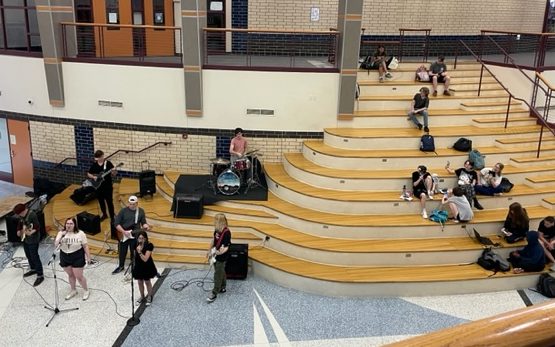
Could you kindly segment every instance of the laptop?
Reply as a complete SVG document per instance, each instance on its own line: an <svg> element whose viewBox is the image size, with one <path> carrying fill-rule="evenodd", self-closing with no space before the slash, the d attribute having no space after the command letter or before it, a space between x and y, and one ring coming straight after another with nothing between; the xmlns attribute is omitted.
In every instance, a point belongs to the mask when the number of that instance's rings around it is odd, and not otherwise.
<svg viewBox="0 0 555 347"><path fill-rule="evenodd" d="M483 245L488 246L498 247L501 245L498 243L494 243L491 239L487 237L481 236L475 228L473 228L473 230L476 240Z"/></svg>

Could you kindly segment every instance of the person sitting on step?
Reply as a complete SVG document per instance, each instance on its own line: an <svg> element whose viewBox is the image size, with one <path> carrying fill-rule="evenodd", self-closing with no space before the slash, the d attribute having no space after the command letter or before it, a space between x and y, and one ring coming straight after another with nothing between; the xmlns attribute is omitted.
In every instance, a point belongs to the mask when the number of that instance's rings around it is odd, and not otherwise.
<svg viewBox="0 0 555 347"><path fill-rule="evenodd" d="M415 94L411 103L410 109L408 113L408 119L412 121L418 128L420 131L423 127L421 124L416 117L417 114L421 114L424 125L424 131L429 133L428 123L429 91L428 87L422 87L419 91L419 93Z"/></svg>
<svg viewBox="0 0 555 347"><path fill-rule="evenodd" d="M468 200L464 195L463 189L459 187L452 188L454 189L449 189L442 199L442 205L447 205L449 209L450 215L456 223L461 222L467 222L473 219L474 215L472 209Z"/></svg>
<svg viewBox="0 0 555 347"><path fill-rule="evenodd" d="M501 231L504 235L507 242L510 243L514 243L523 239L526 237L526 233L529 231L529 218L526 209L523 208L520 203L514 201L509 207L509 211Z"/></svg>
<svg viewBox="0 0 555 347"><path fill-rule="evenodd" d="M427 172L426 166L420 165L415 172L412 173L413 191L414 197L419 199L421 207L422 213L422 217L426 219L428 218L426 210L426 201L427 197L433 200L433 194L432 189L433 183L431 174Z"/></svg>
<svg viewBox="0 0 555 347"><path fill-rule="evenodd" d="M433 97L437 96L437 89L438 83L444 83L444 92L443 94L447 96L451 96L451 93L449 92L450 76L447 75L447 67L444 61L444 56L439 56L436 62L432 63L429 70L429 74L433 85Z"/></svg>
<svg viewBox="0 0 555 347"><path fill-rule="evenodd" d="M512 264L514 273L531 272L542 271L545 266L545 260L544 251L539 241L539 233L536 231L528 231L526 234L527 244L523 249L511 252L508 260Z"/></svg>
<svg viewBox="0 0 555 347"><path fill-rule="evenodd" d="M372 57L371 63L372 69L379 69L379 83L383 83L385 78L389 79L393 77L388 71L387 65L388 59L387 54L383 45L379 45L377 49Z"/></svg>
<svg viewBox="0 0 555 347"><path fill-rule="evenodd" d="M475 189L474 188L477 182L478 178L476 171L474 171L474 164L471 160L466 160L462 168L454 170L450 167L449 161L445 167L445 169L451 174L456 174L458 187L462 189L464 194L471 206L473 204L476 209L482 210L483 208L476 197Z"/></svg>
<svg viewBox="0 0 555 347"><path fill-rule="evenodd" d="M546 258L552 263L554 263L552 270L555 270L555 217L552 216L548 216L541 221L538 227L539 237L540 242L544 248Z"/></svg>
<svg viewBox="0 0 555 347"><path fill-rule="evenodd" d="M477 194L492 196L495 195L502 195L501 183L502 179L502 172L505 166L501 163L496 163L493 168L485 168L481 170L478 176L478 182L475 186L475 190Z"/></svg>

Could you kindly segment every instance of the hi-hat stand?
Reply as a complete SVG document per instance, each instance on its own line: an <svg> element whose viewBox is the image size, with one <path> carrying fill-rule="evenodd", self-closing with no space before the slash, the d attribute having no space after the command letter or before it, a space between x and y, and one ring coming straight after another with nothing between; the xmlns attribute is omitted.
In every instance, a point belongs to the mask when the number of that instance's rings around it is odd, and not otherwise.
<svg viewBox="0 0 555 347"><path fill-rule="evenodd" d="M259 167L260 161L259 163L258 156L264 155L261 153L256 153L259 151L255 150L251 155L252 155L252 160L250 170L250 176L247 181L247 186L244 193L246 195L250 189L253 189L257 187L264 188L266 188L261 184L259 175L258 173L259 171Z"/></svg>
<svg viewBox="0 0 555 347"><path fill-rule="evenodd" d="M59 297L57 277L56 272L55 265L56 253L56 249L51 257L50 261L49 261L48 265L51 265L54 280L55 296L55 303L54 307L45 304L44 308L49 310L53 312L51 317L46 324L47 328L57 314L65 312L78 310L80 308L59 309Z"/></svg>

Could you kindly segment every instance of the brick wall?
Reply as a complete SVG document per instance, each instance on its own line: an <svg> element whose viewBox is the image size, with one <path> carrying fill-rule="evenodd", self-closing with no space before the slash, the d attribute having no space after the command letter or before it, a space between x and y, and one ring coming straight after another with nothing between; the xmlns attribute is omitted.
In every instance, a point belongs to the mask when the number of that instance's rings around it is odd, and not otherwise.
<svg viewBox="0 0 555 347"><path fill-rule="evenodd" d="M65 158L70 157L76 157L76 151L74 131L74 125L50 123L32 121L30 124L30 130L32 141L32 150L34 159L48 162L58 163Z"/></svg>
<svg viewBox="0 0 555 347"><path fill-rule="evenodd" d="M376 1L364 0L362 28L366 28L366 34L383 35L398 34L398 28L432 28L432 35L462 35L477 34L482 29L533 32L541 32L546 4L545 0L498 0L494 1L472 0L461 1L435 0L404 0ZM250 0L248 5L249 19L249 29L269 29L326 30L337 25L338 0ZM316 22L310 22L310 7L320 7L320 20Z"/></svg>

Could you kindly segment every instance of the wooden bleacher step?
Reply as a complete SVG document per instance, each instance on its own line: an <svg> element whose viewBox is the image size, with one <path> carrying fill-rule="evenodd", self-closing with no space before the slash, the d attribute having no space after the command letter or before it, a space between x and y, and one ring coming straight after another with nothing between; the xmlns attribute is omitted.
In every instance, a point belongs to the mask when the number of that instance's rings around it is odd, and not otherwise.
<svg viewBox="0 0 555 347"><path fill-rule="evenodd" d="M538 158L534 156L535 157L511 157L511 161L518 165L529 164L533 163L534 164L538 164L542 163L547 164L551 164L555 163L555 155L543 155ZM546 147L549 147L549 145L542 145L542 153L544 152Z"/></svg>

